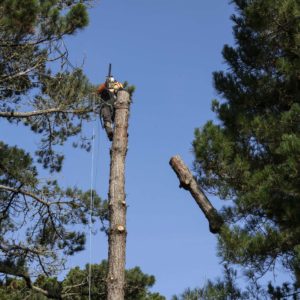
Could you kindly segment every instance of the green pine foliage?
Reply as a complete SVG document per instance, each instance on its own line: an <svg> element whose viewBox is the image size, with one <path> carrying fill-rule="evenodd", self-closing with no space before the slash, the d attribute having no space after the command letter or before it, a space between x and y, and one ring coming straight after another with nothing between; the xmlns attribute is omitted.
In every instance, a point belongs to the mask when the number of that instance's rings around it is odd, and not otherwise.
<svg viewBox="0 0 300 300"><path fill-rule="evenodd" d="M100 112L100 101L95 92L95 87L88 79L80 67L72 65L68 58L68 50L65 45L65 38L74 35L89 24L88 9L93 0L3 0L0 4L0 117L5 118L11 125L24 126L40 137L35 153L31 156L19 147L12 147L1 141L0 142L0 274L6 276L0 286L0 299L29 299L42 300L48 292L48 298L61 299L63 284L53 277L64 268L67 257L84 249L86 238L84 225L88 225L92 212L92 220L100 230L107 233L108 211L108 204L93 191L84 192L78 187L63 187L54 179L40 178L39 171L41 166L51 173L62 171L64 160L63 145L71 139L73 147L89 151L91 138L84 135L83 125ZM148 297L147 288L154 284L154 278L140 273L141 279L140 287L146 292L139 291L133 292L149 299L161 299ZM126 85L127 89L131 96L135 87ZM43 289L37 293L32 285L36 285ZM95 206L90 208L91 195ZM32 281L39 274L38 280ZM24 293L20 294L19 287ZM87 274L83 272L86 280Z"/></svg>
<svg viewBox="0 0 300 300"><path fill-rule="evenodd" d="M56 277L39 276L34 283L37 286L43 289L51 292L53 296L63 296L63 299L72 300L89 300L89 294L88 278L89 274L89 264L83 269L76 267L71 269L63 281L59 281ZM165 298L159 294L150 291L155 282L154 276L143 273L139 267L134 267L136 268L126 270L125 276L126 281L125 290L125 299L130 300L165 300ZM46 300L46 297L29 289L25 286L23 281L9 277L6 281L0 282L0 300L5 299L18 300L22 300L26 297L30 297L27 299L40 300ZM91 300L103 300L107 299L106 279L108 266L107 261L103 261L99 264L95 264L91 265Z"/></svg>
<svg viewBox="0 0 300 300"><path fill-rule="evenodd" d="M87 5L92 1L88 0L81 1L73 0L49 0L45 1L31 0L22 1L14 0L5 0L0 3L0 40L0 111L13 114L6 117L10 122L17 122L21 120L35 132L43 136L37 154L41 163L52 171L60 171L64 156L55 152L55 146L60 145L69 138L81 132L83 121L89 119L89 113L99 104L93 92L95 87L90 83L80 68L72 65L68 59L68 52L65 46L64 38L74 34L88 25ZM50 115L46 113L21 119L12 116L19 111L45 111L55 109L59 111ZM83 148L89 149L90 145L85 137L82 137L81 144Z"/></svg>
<svg viewBox="0 0 300 300"><path fill-rule="evenodd" d="M149 289L154 285L155 281L154 276L144 274L138 266L132 269L126 270L125 275L125 299L132 300L163 300L166 298L156 293L149 292ZM75 286L79 286L70 290L70 292L77 294L76 296L67 297L66 299L75 300L87 300L89 295L87 279L89 274L89 265L86 265L86 268L82 270L78 267L73 268L68 274L63 282L63 287ZM91 265L91 299L103 300L107 299L107 293L106 280L108 268L107 261L103 261L98 265ZM84 283L80 286L77 285Z"/></svg>
<svg viewBox="0 0 300 300"><path fill-rule="evenodd" d="M181 295L172 297L172 300L245 300L258 299L257 296L262 296L262 293L257 292L252 289L252 292L246 291L242 292L240 288L237 286L236 281L237 273L226 265L224 267L224 278L215 280L216 281L209 280L205 283L203 287L199 288L191 289L189 288L184 291ZM261 300L264 298L260 298Z"/></svg>
<svg viewBox="0 0 300 300"><path fill-rule="evenodd" d="M1 141L0 142L0 273L6 276L18 276L17 286L30 287L32 283L32 277L42 273L51 281L51 276L63 269L66 257L84 249L85 243L85 234L83 226L89 224L91 192L84 192L79 187L62 188L55 179L40 178L36 162L53 173L61 171L63 164L64 154L56 152L57 146L61 146L71 137L76 138L81 131L83 122L90 120L90 115L98 104L93 93L94 88L80 68L72 66L68 59L68 52L64 44L64 38L76 33L88 25L87 7L91 0L2 0L0 6L0 115L13 125L26 125L34 133L40 136L40 142L34 157L18 147L12 147ZM94 205L92 222L107 222L107 203L103 201L93 192ZM82 135L82 139L73 140L75 146L90 150L89 139ZM2 284L11 286L9 299L23 299L24 297L14 298L14 287L6 280ZM18 117L18 113L29 112L28 116ZM32 299L41 299L44 297L36 294ZM8 299L3 296L0 291L0 299ZM30 112L42 112L36 115ZM49 285L45 285L46 293Z"/></svg>
<svg viewBox="0 0 300 300"><path fill-rule="evenodd" d="M296 0L235 0L236 13L232 17L235 46L224 45L223 56L228 66L228 71L214 72L214 83L221 100L214 100L212 106L219 122L208 122L200 129L196 130L193 144L195 156L195 169L198 175L199 184L208 191L214 193L224 200L231 200L223 209L223 216L226 222L219 239L219 255L227 261L244 267L257 276L263 275L279 261L295 277L296 283L300 285L300 117L300 2Z"/></svg>
<svg viewBox="0 0 300 300"><path fill-rule="evenodd" d="M262 287L257 281L255 277L249 278L248 284L243 289L238 286L238 281L237 272L225 264L224 267L223 277L215 280L208 280L202 287L193 289L189 288L179 295L173 296L172 300L255 300L300 300L300 294L296 284L292 285L288 283L284 283L280 286L274 286L270 281L267 287Z"/></svg>
<svg viewBox="0 0 300 300"><path fill-rule="evenodd" d="M72 255L77 252L84 249L85 239L85 233L75 229L72 225L79 224L88 225L90 210L90 191L84 192L77 188L70 188L64 189L59 186L56 180L47 180L43 182L39 181L38 173L29 154L16 147L10 147L0 142L0 249L1 253L0 272L8 275L25 274L32 268L41 273L51 274L62 268L62 258L67 255ZM93 223L98 219L107 220L107 207L106 202L101 200L94 191Z"/></svg>

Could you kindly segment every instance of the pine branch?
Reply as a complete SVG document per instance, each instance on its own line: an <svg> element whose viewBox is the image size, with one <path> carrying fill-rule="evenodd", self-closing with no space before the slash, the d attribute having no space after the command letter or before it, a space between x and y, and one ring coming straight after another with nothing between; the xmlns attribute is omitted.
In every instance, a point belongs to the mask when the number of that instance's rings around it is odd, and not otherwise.
<svg viewBox="0 0 300 300"><path fill-rule="evenodd" d="M51 114L56 113L75 114L79 115L88 113L93 112L92 108L73 109L65 109L57 107L58 108L51 108L42 110L38 110L27 112L17 112L13 111L9 112L0 112L0 117L9 118L26 118L43 115Z"/></svg>
<svg viewBox="0 0 300 300"><path fill-rule="evenodd" d="M22 251L27 253L31 253L38 256L44 254L46 250L42 249L33 249L29 247L24 246L20 244L18 245L6 245L0 244L0 250L6 253L8 253L14 251Z"/></svg>
<svg viewBox="0 0 300 300"><path fill-rule="evenodd" d="M50 206L51 203L46 201L32 193L28 191L22 189L18 189L14 188L8 186L0 185L0 190L4 190L12 192L16 194L20 194L31 197L33 199L46 206Z"/></svg>
<svg viewBox="0 0 300 300"><path fill-rule="evenodd" d="M89 113L93 111L93 109L91 108L71 109L64 109L59 107L55 107L53 108L52 108L37 110L25 112L14 112L16 111L6 112L4 111L0 112L0 118L26 118L38 116L51 114L56 113L72 114L79 115Z"/></svg>

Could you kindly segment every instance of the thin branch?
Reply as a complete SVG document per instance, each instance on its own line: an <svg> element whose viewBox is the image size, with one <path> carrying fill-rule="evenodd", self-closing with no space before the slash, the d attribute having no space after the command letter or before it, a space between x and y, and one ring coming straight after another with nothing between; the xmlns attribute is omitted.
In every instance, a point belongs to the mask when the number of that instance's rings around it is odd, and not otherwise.
<svg viewBox="0 0 300 300"><path fill-rule="evenodd" d="M40 255L37 255L39 262L39 264L41 267L46 276L49 276L49 274L46 270L41 258Z"/></svg>
<svg viewBox="0 0 300 300"><path fill-rule="evenodd" d="M34 249L20 245L14 245L6 246L2 244L0 244L0 250L7 253L12 251L19 250L26 252L28 252L39 256L40 255L45 254L45 250L40 250Z"/></svg>
<svg viewBox="0 0 300 300"><path fill-rule="evenodd" d="M67 286L66 285L63 289L63 294L69 293L69 291L73 289L84 285L87 284L87 280L84 281L78 284Z"/></svg>
<svg viewBox="0 0 300 300"><path fill-rule="evenodd" d="M6 216L6 214L9 209L10 208L16 194L15 192L12 192L10 196L10 198L7 205L6 205L5 209L1 211L0 222L0 226L2 221ZM22 183L19 188L19 190L22 186Z"/></svg>
<svg viewBox="0 0 300 300"><path fill-rule="evenodd" d="M30 192L26 191L22 189L18 189L14 188L8 186L0 185L0 190L4 190L12 192L18 194L20 194L31 197L33 199L46 206L49 206L50 204L50 203L40 198L34 194Z"/></svg>
<svg viewBox="0 0 300 300"><path fill-rule="evenodd" d="M2 78L1 81L6 80L10 80L16 77L24 76L25 75L38 68L43 62L38 62L38 63L30 68L27 69L10 75L2 75L1 78Z"/></svg>

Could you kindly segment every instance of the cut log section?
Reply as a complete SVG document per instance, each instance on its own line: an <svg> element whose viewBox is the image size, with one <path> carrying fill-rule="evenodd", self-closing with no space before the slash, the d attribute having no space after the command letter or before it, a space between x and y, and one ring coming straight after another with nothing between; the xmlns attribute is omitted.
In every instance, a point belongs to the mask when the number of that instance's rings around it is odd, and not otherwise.
<svg viewBox="0 0 300 300"><path fill-rule="evenodd" d="M177 155L172 157L169 163L176 174L180 182L180 186L179 187L189 191L209 222L209 227L211 232L215 234L216 233L220 233L221 228L224 223L222 218L217 211L212 205L204 193L199 186L197 182L189 169L185 164L179 155Z"/></svg>

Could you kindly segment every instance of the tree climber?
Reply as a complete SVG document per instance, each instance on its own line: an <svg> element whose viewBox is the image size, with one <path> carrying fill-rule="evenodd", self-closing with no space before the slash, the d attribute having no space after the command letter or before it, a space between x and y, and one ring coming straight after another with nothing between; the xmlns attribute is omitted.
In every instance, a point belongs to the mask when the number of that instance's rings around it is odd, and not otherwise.
<svg viewBox="0 0 300 300"><path fill-rule="evenodd" d="M101 100L100 118L102 118L103 124L104 127L109 140L112 141L113 137L113 133L114 111L114 104L116 100L118 91L122 89L123 89L123 85L119 82L115 80L113 76L111 74L111 64L109 67L109 73L105 82L100 85L97 90L97 93L100 97L102 101Z"/></svg>

